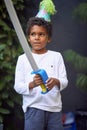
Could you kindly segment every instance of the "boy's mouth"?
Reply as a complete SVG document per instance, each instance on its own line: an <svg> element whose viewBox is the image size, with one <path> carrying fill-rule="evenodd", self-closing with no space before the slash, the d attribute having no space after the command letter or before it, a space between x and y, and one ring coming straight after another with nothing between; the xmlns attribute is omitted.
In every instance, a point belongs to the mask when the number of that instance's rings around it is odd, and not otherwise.
<svg viewBox="0 0 87 130"><path fill-rule="evenodd" d="M42 43L38 42L35 42L32 44L36 45L40 45Z"/></svg>

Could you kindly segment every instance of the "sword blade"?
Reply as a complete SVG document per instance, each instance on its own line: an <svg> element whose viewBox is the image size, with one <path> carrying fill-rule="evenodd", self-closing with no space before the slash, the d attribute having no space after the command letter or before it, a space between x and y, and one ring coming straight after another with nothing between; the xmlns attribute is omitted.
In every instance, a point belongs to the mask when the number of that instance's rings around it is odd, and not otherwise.
<svg viewBox="0 0 87 130"><path fill-rule="evenodd" d="M31 50L29 46L23 31L20 23L17 16L15 9L11 0L4 0L7 10L13 25L19 40L22 47L28 59L29 63L30 63L33 70L36 71L38 70L38 67L32 55Z"/></svg>

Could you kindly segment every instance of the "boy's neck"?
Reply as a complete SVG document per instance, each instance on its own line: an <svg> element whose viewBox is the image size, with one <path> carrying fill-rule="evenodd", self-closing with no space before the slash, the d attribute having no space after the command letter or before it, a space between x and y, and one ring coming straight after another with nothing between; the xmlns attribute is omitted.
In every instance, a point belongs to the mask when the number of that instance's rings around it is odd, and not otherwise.
<svg viewBox="0 0 87 130"><path fill-rule="evenodd" d="M32 50L33 53L38 54L43 54L47 52L49 50L38 51Z"/></svg>

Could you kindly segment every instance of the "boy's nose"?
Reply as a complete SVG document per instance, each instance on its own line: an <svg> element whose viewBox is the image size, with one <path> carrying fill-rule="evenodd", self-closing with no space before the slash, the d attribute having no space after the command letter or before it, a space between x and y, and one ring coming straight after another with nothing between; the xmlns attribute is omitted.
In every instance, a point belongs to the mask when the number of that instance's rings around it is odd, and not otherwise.
<svg viewBox="0 0 87 130"><path fill-rule="evenodd" d="M37 33L35 36L35 39L39 39L40 37Z"/></svg>

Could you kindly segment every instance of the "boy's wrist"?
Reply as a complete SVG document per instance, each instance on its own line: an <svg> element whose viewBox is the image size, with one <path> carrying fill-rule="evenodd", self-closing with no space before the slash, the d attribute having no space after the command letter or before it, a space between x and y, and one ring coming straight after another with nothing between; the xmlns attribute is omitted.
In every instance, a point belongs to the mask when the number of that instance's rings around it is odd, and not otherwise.
<svg viewBox="0 0 87 130"><path fill-rule="evenodd" d="M55 79L56 84L60 90L60 81L57 79Z"/></svg>
<svg viewBox="0 0 87 130"><path fill-rule="evenodd" d="M36 85L34 81L33 81L29 83L29 89L33 89Z"/></svg>

